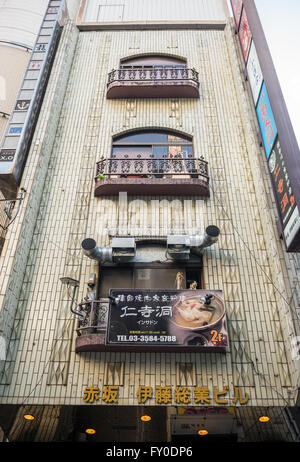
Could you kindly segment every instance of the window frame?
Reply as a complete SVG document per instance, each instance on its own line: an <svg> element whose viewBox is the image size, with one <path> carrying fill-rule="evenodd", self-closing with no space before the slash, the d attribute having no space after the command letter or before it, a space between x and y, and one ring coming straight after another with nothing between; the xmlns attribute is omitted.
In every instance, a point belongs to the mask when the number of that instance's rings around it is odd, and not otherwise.
<svg viewBox="0 0 300 462"><path fill-rule="evenodd" d="M152 54L147 55L135 56L124 58L120 60L119 69L177 69L187 69L187 60L176 56L166 55ZM154 61L161 61L161 63L157 63L151 64L151 59ZM131 61L134 64L130 64ZM144 64L142 63L144 59ZM141 63L138 62L141 61Z"/></svg>
<svg viewBox="0 0 300 462"><path fill-rule="evenodd" d="M150 158L154 158L154 146L187 146L191 147L192 155L192 159L194 156L194 151L193 138L188 135L182 135L177 132L173 132L169 130L145 130L136 130L132 132L116 137L112 140L111 157L114 158L114 154L113 151L115 147L128 147L132 146L133 148L142 147L151 147L151 153ZM169 135L173 136L182 137L181 140L177 140L165 142L159 141L131 142L122 141L122 137L123 138L137 134L142 134L144 133L148 133ZM162 158L168 158L167 156Z"/></svg>

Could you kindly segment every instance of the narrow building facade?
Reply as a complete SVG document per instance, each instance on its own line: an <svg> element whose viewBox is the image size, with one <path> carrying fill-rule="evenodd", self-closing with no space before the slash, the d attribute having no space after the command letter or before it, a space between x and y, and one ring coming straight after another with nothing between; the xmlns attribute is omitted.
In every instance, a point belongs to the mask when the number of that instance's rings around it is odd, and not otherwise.
<svg viewBox="0 0 300 462"><path fill-rule="evenodd" d="M232 2L234 18L223 0L156 1L124 0L120 5L113 1L84 0L71 3L73 21L63 0L51 0L36 43L45 44L36 57L32 53L27 71L38 70L17 100L29 102L21 117L19 110L8 123L15 138L5 136L1 147L0 178L3 197L9 198L8 189L21 204L14 206L11 225L7 228L0 257L0 425L8 441L145 441L186 442L208 437L213 441L299 441L297 421L299 378L299 291L298 193L290 166L295 164L285 155L286 142L277 113L272 120L272 89L265 79L259 29L254 31L254 1ZM291 176L284 209L278 194L279 157Z"/></svg>

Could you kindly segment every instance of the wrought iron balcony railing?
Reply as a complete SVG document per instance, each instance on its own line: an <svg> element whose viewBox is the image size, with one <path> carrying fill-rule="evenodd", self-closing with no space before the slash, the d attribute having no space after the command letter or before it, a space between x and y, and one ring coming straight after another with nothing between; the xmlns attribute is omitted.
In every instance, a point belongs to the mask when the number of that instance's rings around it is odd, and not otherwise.
<svg viewBox="0 0 300 462"><path fill-rule="evenodd" d="M85 319L83 320L79 319L78 321L76 330L78 335L81 335L95 333L105 333L106 329L108 312L109 304L109 299L102 299L96 300L87 301L80 303L77 307L77 311L85 314Z"/></svg>
<svg viewBox="0 0 300 462"><path fill-rule="evenodd" d="M113 70L108 74L107 93L107 98L151 97L184 97L199 98L199 74L195 69L181 68L163 68L159 69L153 68L132 68L130 69L123 69Z"/></svg>
<svg viewBox="0 0 300 462"><path fill-rule="evenodd" d="M205 160L192 157L181 158L177 157L169 158L143 158L141 154L140 157L130 158L106 158L102 157L96 164L96 178L95 195L116 194L120 191L137 194L167 194L182 195L187 194L209 196L209 185L208 164Z"/></svg>
<svg viewBox="0 0 300 462"><path fill-rule="evenodd" d="M140 157L132 158L114 158L116 157L108 158L103 157L97 162L96 177L98 174L107 176L118 175L148 175L153 178L159 178L163 176L184 175L196 177L202 176L205 181L208 181L208 164L205 160L187 156L189 157L184 158L180 157L164 158L143 158L142 155Z"/></svg>
<svg viewBox="0 0 300 462"><path fill-rule="evenodd" d="M106 331L109 307L109 299L100 299L98 300L87 301L80 303L77 307L77 311L85 314L85 319L83 320L79 319L77 323L77 335L75 348L76 352L93 351L104 351L105 349Z"/></svg>

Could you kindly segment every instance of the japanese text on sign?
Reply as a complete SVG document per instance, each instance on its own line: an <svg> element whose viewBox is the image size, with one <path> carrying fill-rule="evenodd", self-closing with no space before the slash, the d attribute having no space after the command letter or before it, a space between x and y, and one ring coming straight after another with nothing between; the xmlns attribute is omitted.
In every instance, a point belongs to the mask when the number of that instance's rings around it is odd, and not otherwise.
<svg viewBox="0 0 300 462"><path fill-rule="evenodd" d="M179 386L174 388L170 386L158 386L154 387L148 386L139 386L136 395L137 404L151 404L153 400L157 404L179 404L211 405L215 404L220 405L243 405L248 403L249 399L249 394L243 390L240 386L235 386L230 391L228 386L224 386L222 390L214 386L212 391L207 387L189 387ZM100 400L107 404L118 404L119 394L119 386L104 386L100 397L100 387L84 387L83 401L87 403L92 403Z"/></svg>
<svg viewBox="0 0 300 462"><path fill-rule="evenodd" d="M295 199L291 186L290 181L284 159L279 140L277 139L270 155L268 163L271 176L274 185L274 189L279 207L280 208L283 226L285 226L288 220L296 206Z"/></svg>
<svg viewBox="0 0 300 462"><path fill-rule="evenodd" d="M225 348L228 344L224 301L222 291L214 290L196 290L146 289L135 290L127 289L112 289L109 296L117 302L111 304L108 319L106 345L125 345L140 346L147 345L163 347L174 346L181 348L202 348L216 350L216 348Z"/></svg>
<svg viewBox="0 0 300 462"><path fill-rule="evenodd" d="M242 0L231 0L231 3L234 16L237 28L239 25L240 19L243 5L242 2Z"/></svg>
<svg viewBox="0 0 300 462"><path fill-rule="evenodd" d="M263 143L266 154L267 160L269 157L277 134L277 129L274 117L266 88L265 83L263 83L261 91L256 110L258 120L260 127Z"/></svg>
<svg viewBox="0 0 300 462"><path fill-rule="evenodd" d="M256 106L259 95L263 80L262 70L261 69L254 42L252 41L249 54L247 65L247 72L251 90L253 97L255 107Z"/></svg>
<svg viewBox="0 0 300 462"><path fill-rule="evenodd" d="M247 58L249 50L252 37L252 35L249 26L246 13L244 7L243 10L240 23L239 34L241 46L243 54L244 60L247 61Z"/></svg>

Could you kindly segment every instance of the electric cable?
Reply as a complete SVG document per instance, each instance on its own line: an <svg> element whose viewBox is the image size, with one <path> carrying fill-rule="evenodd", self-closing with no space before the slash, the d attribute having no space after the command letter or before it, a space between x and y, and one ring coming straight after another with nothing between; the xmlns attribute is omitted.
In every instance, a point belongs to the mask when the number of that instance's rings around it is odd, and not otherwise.
<svg viewBox="0 0 300 462"><path fill-rule="evenodd" d="M239 238L246 248L251 256L254 260L257 265L269 281L280 296L289 307L292 311L294 311L289 302L277 287L273 281L265 271L258 261L250 248L241 235L238 230L235 226L231 217L227 214L226 210L221 202L218 197L210 183L210 187L214 193L214 197L216 197L217 201L222 208L225 214L230 221L234 230ZM297 316L298 317L298 313L295 313Z"/></svg>
<svg viewBox="0 0 300 462"><path fill-rule="evenodd" d="M73 316L69 316L71 317L67 319L67 323L60 337L57 338L54 343L50 351L49 358L47 362L45 364L41 374L40 378L35 385L30 391L26 397L26 398L22 400L21 406L25 407L25 404L24 404L34 391L41 382L47 367L50 363L52 358L52 354L58 342L63 338L65 333L69 327L70 323L74 319Z"/></svg>

